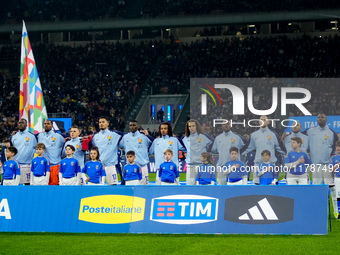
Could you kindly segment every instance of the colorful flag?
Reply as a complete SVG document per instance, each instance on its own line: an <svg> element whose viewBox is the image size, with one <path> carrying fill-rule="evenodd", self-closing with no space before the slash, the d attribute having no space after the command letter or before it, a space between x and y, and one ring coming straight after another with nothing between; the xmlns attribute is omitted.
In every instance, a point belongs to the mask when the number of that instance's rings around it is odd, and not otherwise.
<svg viewBox="0 0 340 255"><path fill-rule="evenodd" d="M33 133L37 133L43 131L43 126L44 122L47 118L47 113L42 90L38 73L37 68L28 36L24 21L23 22L21 52L20 86L19 113L19 119L23 118L27 120L28 124L28 131Z"/></svg>

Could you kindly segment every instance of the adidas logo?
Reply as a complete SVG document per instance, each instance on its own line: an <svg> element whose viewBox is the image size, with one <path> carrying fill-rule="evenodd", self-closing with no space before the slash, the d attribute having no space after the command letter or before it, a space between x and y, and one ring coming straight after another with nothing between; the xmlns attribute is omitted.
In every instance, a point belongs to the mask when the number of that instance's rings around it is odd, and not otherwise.
<svg viewBox="0 0 340 255"><path fill-rule="evenodd" d="M275 224L294 220L294 199L286 197L277 196L271 195L249 195L247 196L242 196L225 199L225 205L224 220L244 224Z"/></svg>
<svg viewBox="0 0 340 255"><path fill-rule="evenodd" d="M246 213L240 216L239 219L240 220L251 220L252 217L253 220L265 220L265 218L268 220L278 220L278 218L267 199L268 198L265 198L261 200L258 203L259 206L254 206L249 209L248 208L248 213ZM249 215L249 213L251 217L250 219ZM262 214L261 212L262 209ZM262 215L263 212L263 217Z"/></svg>

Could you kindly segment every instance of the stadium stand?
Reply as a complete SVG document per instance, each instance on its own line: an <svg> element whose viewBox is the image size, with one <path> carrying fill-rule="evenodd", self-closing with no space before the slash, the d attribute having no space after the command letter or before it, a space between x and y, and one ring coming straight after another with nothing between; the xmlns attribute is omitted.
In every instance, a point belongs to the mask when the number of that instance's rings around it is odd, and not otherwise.
<svg viewBox="0 0 340 255"><path fill-rule="evenodd" d="M112 116L111 129L123 130L127 120L129 109L140 97L142 92L148 95L167 94L189 94L189 78L246 77L252 78L261 77L339 77L340 55L339 48L340 40L337 34L322 36L303 34L301 27L293 24L274 27L271 32L264 37L257 23L254 31L247 30L245 24L227 26L223 24L213 25L207 24L190 34L190 40L182 41L182 37L174 32L164 32L162 40L147 41L133 40L122 42L104 41L110 39L122 39L108 29L97 34L87 31L72 31L69 35L69 44L47 44L43 38L39 44L31 40L43 89L46 104L50 113L60 113L65 117L72 117L74 123L80 126L84 135L93 132L97 128L97 117L101 115ZM236 1L226 0L197 0L193 1L181 0L143 0L85 1L68 1L12 0L0 10L0 24L8 25L20 23L22 19L35 24L39 22L48 23L75 21L117 20L136 18L142 21L148 18L170 16L174 18L189 15L214 15L236 13L283 12L340 8L340 1L292 0L276 1L262 0L255 2L248 0ZM19 78L18 57L20 53L19 39L9 42L7 37L2 33L0 37L0 50L0 121L1 138L7 137L15 127L18 116L18 90ZM331 102L323 111L327 114L340 114L336 100L337 94L324 95L320 92L311 106L311 112L316 112L318 103L326 100ZM149 37L144 33L135 33L131 38L138 39ZM282 33L298 33L293 38ZM261 36L249 36L258 31ZM32 33L34 37L44 36ZM210 126L205 126L209 133ZM256 105L260 108L267 105ZM191 117L196 115L192 112ZM244 132L249 134L250 130Z"/></svg>
<svg viewBox="0 0 340 255"><path fill-rule="evenodd" d="M48 1L32 0L23 1L19 0L12 0L1 10L1 17L0 22L6 22L10 23L23 20L37 22L41 21L52 22L75 20L81 20L85 21L109 19L130 18L148 17L149 18L162 16L215 14L228 13L270 12L281 11L293 11L310 10L340 8L340 1L332 0L327 1L309 0L298 0L294 1L288 0L279 1L261 0L255 2L250 0L235 1L229 0L197 0L193 1L185 0L145 0L141 1L131 0L109 0L87 1L82 0L70 1L62 1L52 0Z"/></svg>
<svg viewBox="0 0 340 255"><path fill-rule="evenodd" d="M242 39L233 37L222 40L206 39L193 41L192 43L180 43L173 41L167 45L160 42L134 44L130 43L103 43L87 44L83 46L57 46L41 44L34 48L35 57L43 86L45 99L49 112L59 112L73 118L74 123L80 125L85 133L90 132L92 126L96 127L96 116L107 115L113 119L111 129L124 130L124 117L135 96L147 79L153 89L150 93L155 94L163 93L174 94L189 93L189 77L332 77L339 77L340 55L339 49L340 41L339 36L319 37L304 36L291 39L284 36L270 37L249 37ZM16 84L19 84L18 72L12 73L1 73L0 78L1 110L3 118L12 119L18 116L18 96ZM311 107L312 112L320 111L317 107L318 102L327 100L331 102L326 109L320 109L327 114L339 114L339 105L336 101L337 94L325 95L320 92ZM20 54L19 47L13 46L1 47L1 55L3 59L10 60ZM6 137L13 129L11 123L2 123L2 132ZM267 105L257 105L259 110ZM265 100L258 100L259 104ZM150 73L155 74L150 77Z"/></svg>

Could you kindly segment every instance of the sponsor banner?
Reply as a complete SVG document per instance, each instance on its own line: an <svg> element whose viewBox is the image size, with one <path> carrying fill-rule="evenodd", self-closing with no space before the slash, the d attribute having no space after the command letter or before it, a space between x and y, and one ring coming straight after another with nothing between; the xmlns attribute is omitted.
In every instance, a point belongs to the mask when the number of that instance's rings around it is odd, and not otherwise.
<svg viewBox="0 0 340 255"><path fill-rule="evenodd" d="M174 195L170 196L165 196L152 199L151 206L150 220L163 223L176 224L182 225L185 224L195 224L209 222L217 220L218 206L218 199L212 197L193 195Z"/></svg>
<svg viewBox="0 0 340 255"><path fill-rule="evenodd" d="M8 232L14 231L31 232L91 232L114 233L128 233L130 229L130 224L132 221L143 220L145 208L145 198L134 197L134 191L133 187L112 187L106 186L98 187L86 186L86 188L81 186L20 186L14 187L0 186L0 202L7 198L8 209L11 220L0 216L0 230Z"/></svg>
<svg viewBox="0 0 340 255"><path fill-rule="evenodd" d="M24 186L12 187L4 186L0 187L0 230L7 232L87 232L110 233L208 233L271 234L327 234L327 216L328 186L318 186L182 186L117 186L113 187L85 186L68 187L60 186Z"/></svg>
<svg viewBox="0 0 340 255"><path fill-rule="evenodd" d="M121 195L102 195L100 196L94 196L81 199L78 219L84 221L95 223L110 224L119 224L140 221L144 219L145 199L137 197Z"/></svg>
<svg viewBox="0 0 340 255"><path fill-rule="evenodd" d="M289 126L292 126L294 122L293 120L295 120L301 124L301 132L302 132L312 127L318 126L317 120L317 116L298 116L296 117L290 117L290 119L294 119L289 122ZM337 133L340 133L340 116L332 116L328 115L327 118L327 125L333 130ZM292 132L292 128L291 127L287 127L285 131L288 132Z"/></svg>
<svg viewBox="0 0 340 255"><path fill-rule="evenodd" d="M195 186L183 186L179 188L167 186L161 187L150 187L136 186L134 193L140 197L148 197L146 204L150 203L150 207L146 206L145 211L146 215L144 221L131 223L131 233L205 233L268 234L327 234L327 212L328 186Z"/></svg>

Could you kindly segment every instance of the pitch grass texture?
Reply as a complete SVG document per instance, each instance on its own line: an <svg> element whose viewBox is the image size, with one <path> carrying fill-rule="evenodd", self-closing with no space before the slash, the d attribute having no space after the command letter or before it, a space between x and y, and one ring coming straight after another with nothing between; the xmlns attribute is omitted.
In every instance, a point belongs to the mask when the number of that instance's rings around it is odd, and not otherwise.
<svg viewBox="0 0 340 255"><path fill-rule="evenodd" d="M251 254L328 254L339 254L340 248L340 221L335 220L332 216L332 230L326 236L290 235L187 235L137 234L96 234L90 233L84 234L62 233L0 233L0 254L78 254L179 254L183 255L190 254L240 254L244 255ZM150 180L154 182L155 174L150 174ZM181 181L185 181L185 174L181 174Z"/></svg>
<svg viewBox="0 0 340 255"><path fill-rule="evenodd" d="M138 234L87 234L41 233L0 233L0 253L3 254L182 254L263 254L339 254L340 244L340 221L332 220L332 232L325 236L300 236L286 235L282 236L266 235L172 235Z"/></svg>

